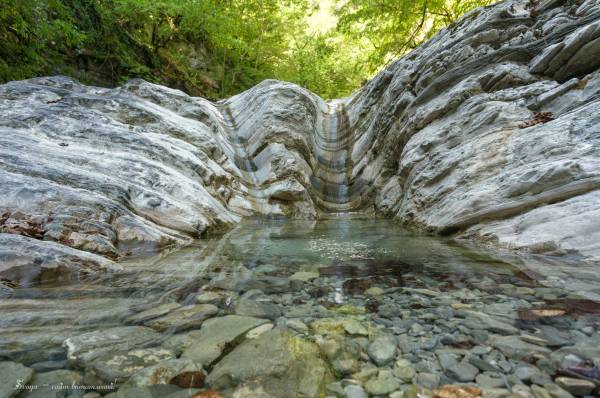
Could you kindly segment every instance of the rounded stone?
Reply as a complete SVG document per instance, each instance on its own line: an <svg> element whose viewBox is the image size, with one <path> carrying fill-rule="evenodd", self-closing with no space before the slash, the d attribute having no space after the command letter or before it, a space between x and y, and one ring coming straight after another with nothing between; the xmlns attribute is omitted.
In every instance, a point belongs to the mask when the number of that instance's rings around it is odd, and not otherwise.
<svg viewBox="0 0 600 398"><path fill-rule="evenodd" d="M349 385L344 388L344 391L346 398L368 398L367 394L363 388L359 385Z"/></svg>
<svg viewBox="0 0 600 398"><path fill-rule="evenodd" d="M453 365L447 369L447 374L458 381L463 382L473 381L479 372L479 369L472 365L464 362L460 362Z"/></svg>
<svg viewBox="0 0 600 398"><path fill-rule="evenodd" d="M388 394L400 388L400 383L394 378L389 375L381 375L381 371L379 376L371 379L365 384L365 388L368 393L372 395L383 395Z"/></svg>
<svg viewBox="0 0 600 398"><path fill-rule="evenodd" d="M565 377L558 377L555 379L555 383L562 388L567 391L574 395L581 396L589 395L594 390L596 386L593 382L585 380L573 378Z"/></svg>
<svg viewBox="0 0 600 398"><path fill-rule="evenodd" d="M376 338L368 347L367 351L369 356L378 366L382 366L387 364L395 358L396 354L397 341L394 336L381 336Z"/></svg>

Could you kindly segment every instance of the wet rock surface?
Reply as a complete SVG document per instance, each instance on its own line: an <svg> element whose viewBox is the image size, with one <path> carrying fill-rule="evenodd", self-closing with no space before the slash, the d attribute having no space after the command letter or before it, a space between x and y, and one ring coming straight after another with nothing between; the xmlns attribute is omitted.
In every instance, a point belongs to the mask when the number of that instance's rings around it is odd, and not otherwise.
<svg viewBox="0 0 600 398"><path fill-rule="evenodd" d="M119 327L96 331L76 336L65 340L63 344L67 351L67 359L77 365L84 367L91 362L109 353L126 352L133 348L140 347L151 344L159 339L160 335L149 328L137 326Z"/></svg>
<svg viewBox="0 0 600 398"><path fill-rule="evenodd" d="M2 397L11 398L15 396L19 393L19 385L24 385L30 381L34 373L33 370L26 367L21 364L13 362L4 361L0 363L0 396Z"/></svg>
<svg viewBox="0 0 600 398"><path fill-rule="evenodd" d="M200 332L193 340L189 348L183 352L182 358L191 359L202 364L207 367L211 366L215 360L219 359L227 348L235 346L235 340L243 337L245 333L263 324L268 323L268 320L234 315L229 315L224 317L209 319L204 323Z"/></svg>
<svg viewBox="0 0 600 398"><path fill-rule="evenodd" d="M320 357L318 346L280 330L273 330L263 334L256 339L249 340L236 348L217 364L207 378L207 383L215 389L232 389L244 383L255 383L261 385L264 391L274 396L289 397L317 397L322 396L329 377L329 372L325 363Z"/></svg>

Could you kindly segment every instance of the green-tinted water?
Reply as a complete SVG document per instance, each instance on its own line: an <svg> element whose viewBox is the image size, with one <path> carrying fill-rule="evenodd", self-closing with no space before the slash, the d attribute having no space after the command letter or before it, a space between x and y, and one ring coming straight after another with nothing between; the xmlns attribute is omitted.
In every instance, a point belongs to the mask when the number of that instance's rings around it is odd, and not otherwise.
<svg viewBox="0 0 600 398"><path fill-rule="evenodd" d="M248 220L222 236L210 237L191 246L150 257L123 260L124 271L117 274L98 276L65 286L38 286L14 289L13 296L0 302L3 317L0 321L0 356L4 359L23 363L41 372L53 369L69 368L88 373L99 364L92 362L85 364L69 362L63 340L87 332L101 331L124 325L146 325L158 331L156 339L144 345L159 347L174 336L182 336L194 329L202 329L199 311L211 307L207 317L216 318L236 314L268 319L275 329L287 330L309 341L325 342L332 333L342 333L342 344L359 347L357 354L341 365L337 359L324 354L337 380L348 379L366 369L393 368L395 361L402 359L415 369L415 384L419 377L450 383L461 381L459 376L446 368L439 350L454 350L457 362L482 363L468 359L475 355L480 360L495 363L496 370L470 369L476 375L488 372L490 377L513 377L509 384L518 384L514 371L520 366L535 364L542 380L548 383L556 370L569 365L591 366L594 359L600 358L597 315L600 306L587 299L597 297L600 283L591 266L535 257L522 257L465 246L453 240L417 234L386 220L340 215L319 221ZM369 350L369 342L381 334L395 336L398 346L391 362L377 363ZM509 354L496 340L506 336L528 344L540 344L540 352ZM352 321L360 332L357 336L331 326L338 322ZM535 355L548 357L547 363L537 364ZM401 386L410 382L395 375ZM176 313L190 307L191 314ZM567 364L565 355L574 355ZM531 379L520 382L531 386ZM215 363L205 366L209 371Z"/></svg>

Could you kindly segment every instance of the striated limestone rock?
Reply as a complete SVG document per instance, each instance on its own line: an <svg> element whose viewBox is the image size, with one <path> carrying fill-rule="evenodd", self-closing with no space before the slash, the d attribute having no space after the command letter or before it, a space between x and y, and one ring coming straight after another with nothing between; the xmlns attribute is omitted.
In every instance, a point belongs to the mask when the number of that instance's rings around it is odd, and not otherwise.
<svg viewBox="0 0 600 398"><path fill-rule="evenodd" d="M79 282L87 276L91 276L100 272L104 273L120 271L122 266L101 256L75 249L53 242L47 242L12 234L0 234L0 277L13 283L24 287L43 282L61 282L65 284L71 282L75 283Z"/></svg>
<svg viewBox="0 0 600 398"><path fill-rule="evenodd" d="M0 234L16 234L114 258L189 242L193 238L228 228L246 216L256 215L316 218L320 211L366 210L384 214L402 222L439 233L484 240L530 252L591 257L600 257L600 113L600 7L595 0L568 2L511 0L471 11L406 56L393 63L349 98L327 102L297 85L270 80L229 99L215 103L137 79L115 89L83 86L66 77L39 78L0 85L0 180L3 190L0 200Z"/></svg>

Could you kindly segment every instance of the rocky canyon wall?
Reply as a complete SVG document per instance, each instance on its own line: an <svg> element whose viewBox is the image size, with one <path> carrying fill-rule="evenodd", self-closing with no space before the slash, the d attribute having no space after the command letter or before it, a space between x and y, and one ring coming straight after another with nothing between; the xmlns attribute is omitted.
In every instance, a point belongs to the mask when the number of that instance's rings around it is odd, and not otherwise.
<svg viewBox="0 0 600 398"><path fill-rule="evenodd" d="M231 227L244 217L261 216L316 218L320 212L358 210L390 216L404 223L438 233L483 240L532 252L598 258L600 251L600 5L599 1L507 1L470 12L414 51L390 65L351 97L327 102L297 85L269 80L230 99L215 103L136 79L117 89L84 86L66 77L46 77L0 85L0 243L0 275L13 280L30 267L70 267L76 257L82 270L117 267L110 259L187 242ZM35 272L27 277L43 277L43 272Z"/></svg>

